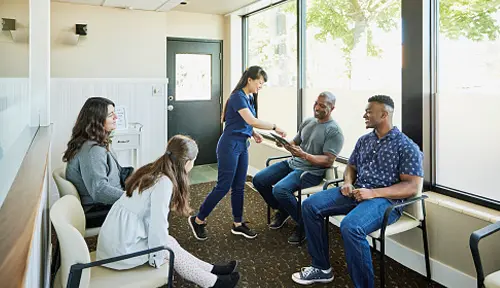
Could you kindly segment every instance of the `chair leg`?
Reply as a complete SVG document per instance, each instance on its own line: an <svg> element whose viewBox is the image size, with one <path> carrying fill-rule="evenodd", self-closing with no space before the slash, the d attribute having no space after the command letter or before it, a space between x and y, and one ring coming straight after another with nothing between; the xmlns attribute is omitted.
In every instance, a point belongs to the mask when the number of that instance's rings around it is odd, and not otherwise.
<svg viewBox="0 0 500 288"><path fill-rule="evenodd" d="M298 224L297 222L298 227L298 231L299 241L298 245L301 246L302 242L301 240L302 238L302 227L300 227L301 217L301 200L302 196L301 193L301 189L299 186L298 193L298 206L297 210L298 216L297 214L298 220Z"/></svg>
<svg viewBox="0 0 500 288"><path fill-rule="evenodd" d="M270 221L271 215L271 209L269 205L267 205L267 224L270 225L270 223L271 219Z"/></svg>
<svg viewBox="0 0 500 288"><path fill-rule="evenodd" d="M432 277L431 279L430 259L429 250L427 236L426 224L426 220L424 219L422 222L422 231L424 247L424 251L426 268L427 280L430 281L431 281Z"/></svg>
<svg viewBox="0 0 500 288"><path fill-rule="evenodd" d="M56 237L56 240L54 244L54 249L53 247L54 254L52 255L51 272L51 282L50 287L52 287L54 286L54 282L57 271L60 267L60 255L58 239Z"/></svg>
<svg viewBox="0 0 500 288"><path fill-rule="evenodd" d="M380 238L380 276L381 286L379 287L384 288L385 286L385 237L381 237L383 238Z"/></svg>
<svg viewBox="0 0 500 288"><path fill-rule="evenodd" d="M329 240L329 216L326 216L324 222L324 227L326 235L327 244L328 246Z"/></svg>

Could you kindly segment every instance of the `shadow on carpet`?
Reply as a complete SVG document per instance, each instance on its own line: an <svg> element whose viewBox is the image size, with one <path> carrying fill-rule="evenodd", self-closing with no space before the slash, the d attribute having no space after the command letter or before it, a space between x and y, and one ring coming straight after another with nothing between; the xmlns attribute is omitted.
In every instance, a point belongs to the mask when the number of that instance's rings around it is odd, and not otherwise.
<svg viewBox="0 0 500 288"><path fill-rule="evenodd" d="M207 231L210 237L205 241L199 241L194 238L187 222L187 217L181 217L174 213L170 214L170 234L177 239L181 246L192 254L209 263L216 263L235 259L240 262L238 269L242 275L238 287L305 287L294 283L291 279L291 275L302 267L310 265L311 260L307 252L306 244L299 246L294 246L287 243L287 238L292 234L294 226L290 221L280 230L271 230L267 227L266 214L266 205L259 194L247 185L245 189L244 220L249 222L249 226L258 233L257 238L250 240L230 233L232 218L229 194L221 200L208 219ZM317 284L309 287L353 287L352 283L348 274L344 256L342 241L337 227L330 223L330 258L335 277L334 281L328 284ZM444 287L434 282L428 283L425 277L386 257L386 287ZM214 186L215 182L196 184L191 186L191 207L196 211L206 196ZM174 278L174 288L198 287L184 280L177 273ZM377 287L379 284L379 261L377 257L374 263ZM91 250L95 250L96 237L86 239Z"/></svg>

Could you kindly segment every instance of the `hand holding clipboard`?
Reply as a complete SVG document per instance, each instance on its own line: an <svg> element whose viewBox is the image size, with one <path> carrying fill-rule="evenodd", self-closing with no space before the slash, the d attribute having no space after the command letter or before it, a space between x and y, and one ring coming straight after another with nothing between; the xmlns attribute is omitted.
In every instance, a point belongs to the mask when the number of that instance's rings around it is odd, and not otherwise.
<svg viewBox="0 0 500 288"><path fill-rule="evenodd" d="M279 135L278 135L274 133L270 133L270 135L274 137L277 143L281 145L286 147L287 146L291 145L290 144L287 140Z"/></svg>
<svg viewBox="0 0 500 288"><path fill-rule="evenodd" d="M274 137L278 146L282 146L283 147L292 154L292 157L295 157L304 158L306 153L302 150L300 146L294 145L293 145L288 141L284 138L276 134L272 133L270 133L272 137Z"/></svg>

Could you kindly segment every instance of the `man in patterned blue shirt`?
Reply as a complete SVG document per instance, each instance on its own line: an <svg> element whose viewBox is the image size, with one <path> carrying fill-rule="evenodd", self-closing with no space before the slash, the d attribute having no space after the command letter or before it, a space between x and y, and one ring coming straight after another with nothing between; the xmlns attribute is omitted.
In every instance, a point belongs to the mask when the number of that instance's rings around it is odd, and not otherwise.
<svg viewBox="0 0 500 288"><path fill-rule="evenodd" d="M415 143L392 124L394 109L394 102L390 97L383 95L377 95L369 98L364 116L366 128L374 128L373 131L359 138L349 160L344 176L344 185L340 188L335 188L316 193L304 201L302 205L302 216L308 241L308 250L312 258L312 266L304 268L299 272L293 274L292 279L297 283L306 285L314 283L327 283L333 280L333 272L329 262L328 244L324 230L324 217L336 215L348 215L341 221L340 230L344 242L345 254L349 274L356 287L374 287L374 276L369 243L366 239L367 235L381 228L385 210L390 206L415 195L423 176L423 154ZM394 223L402 214L401 210L394 210L390 215L388 224Z"/></svg>

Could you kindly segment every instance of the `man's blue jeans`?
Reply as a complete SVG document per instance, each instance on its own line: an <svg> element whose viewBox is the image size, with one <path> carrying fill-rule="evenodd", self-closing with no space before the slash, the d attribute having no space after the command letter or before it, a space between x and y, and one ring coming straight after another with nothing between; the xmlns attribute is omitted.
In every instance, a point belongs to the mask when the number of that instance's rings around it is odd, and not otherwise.
<svg viewBox="0 0 500 288"><path fill-rule="evenodd" d="M324 219L326 216L343 215L348 215L341 221L340 230L344 245L345 255L349 274L356 287L370 288L374 287L374 275L369 243L366 239L367 235L381 228L385 210L393 204L388 199L384 198L375 198L358 202L355 199L341 195L340 188L334 188L328 190L322 191L315 194L305 200L302 205L302 214L308 242L308 250L312 258L312 266L316 268L327 270L331 267L329 261L329 251L328 244L324 227ZM399 211L393 210L389 217L388 224L392 224L399 219L400 215Z"/></svg>
<svg viewBox="0 0 500 288"><path fill-rule="evenodd" d="M288 161L283 161L274 164L260 171L254 176L253 181L254 186L262 196L268 205L274 209L279 209L283 213L290 215L301 227L302 224L302 220L299 221L298 208L297 200L293 194L300 186L300 175L305 171L299 170L294 170L288 165ZM302 189L303 189L315 186L321 183L323 176L319 176L308 174L302 179Z"/></svg>

